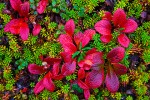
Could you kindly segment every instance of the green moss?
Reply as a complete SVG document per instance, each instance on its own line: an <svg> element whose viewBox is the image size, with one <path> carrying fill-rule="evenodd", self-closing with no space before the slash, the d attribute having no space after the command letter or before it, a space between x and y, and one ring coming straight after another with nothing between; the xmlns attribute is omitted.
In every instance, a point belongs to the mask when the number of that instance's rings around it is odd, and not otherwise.
<svg viewBox="0 0 150 100"><path fill-rule="evenodd" d="M127 15L129 16L133 16L137 18L139 18L141 14L142 10L142 6L139 1L140 0L133 0L133 2L132 3L128 3L127 9L128 9Z"/></svg>
<svg viewBox="0 0 150 100"><path fill-rule="evenodd" d="M130 96L127 96L126 100L132 100L134 99Z"/></svg>
<svg viewBox="0 0 150 100"><path fill-rule="evenodd" d="M65 94L69 92L70 87L69 84L65 84L67 85L63 85L61 88L62 93L66 93Z"/></svg>
<svg viewBox="0 0 150 100"><path fill-rule="evenodd" d="M144 50L142 57L144 61L144 62L148 64L150 61L150 51L148 50Z"/></svg>
<svg viewBox="0 0 150 100"><path fill-rule="evenodd" d="M51 93L47 90L43 90L42 93L40 93L41 96L40 97L44 100L48 100L48 98L49 98Z"/></svg>
<svg viewBox="0 0 150 100"><path fill-rule="evenodd" d="M77 76L76 74L71 74L73 75L66 76L66 79L67 81L74 80L78 77Z"/></svg>
<svg viewBox="0 0 150 100"><path fill-rule="evenodd" d="M13 88L14 83L15 85L15 80L13 79L11 79L7 81L5 88L7 90L12 90Z"/></svg>
<svg viewBox="0 0 150 100"><path fill-rule="evenodd" d="M78 96L74 94L69 94L70 96L70 100L79 100Z"/></svg>
<svg viewBox="0 0 150 100"><path fill-rule="evenodd" d="M2 93L5 89L5 88L3 84L0 84L0 90Z"/></svg>
<svg viewBox="0 0 150 100"><path fill-rule="evenodd" d="M139 95L145 95L147 91L147 87L145 86L141 86L136 88L136 93Z"/></svg>
<svg viewBox="0 0 150 100"><path fill-rule="evenodd" d="M90 98L87 100L96 100L95 96L94 95L90 95Z"/></svg>
<svg viewBox="0 0 150 100"><path fill-rule="evenodd" d="M53 100L58 100L59 97L57 92L51 92L50 96L52 99Z"/></svg>

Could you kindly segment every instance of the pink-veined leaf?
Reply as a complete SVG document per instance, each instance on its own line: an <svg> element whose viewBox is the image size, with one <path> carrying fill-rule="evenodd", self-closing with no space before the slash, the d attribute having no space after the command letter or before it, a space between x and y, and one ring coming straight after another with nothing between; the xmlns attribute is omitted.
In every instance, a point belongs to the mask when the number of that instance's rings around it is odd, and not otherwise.
<svg viewBox="0 0 150 100"><path fill-rule="evenodd" d="M35 64L29 64L28 67L28 71L33 74L40 74L44 72L45 72L43 68L43 66L39 66Z"/></svg>
<svg viewBox="0 0 150 100"><path fill-rule="evenodd" d="M78 79L83 79L85 76L85 72L83 68L80 68L78 71Z"/></svg>
<svg viewBox="0 0 150 100"><path fill-rule="evenodd" d="M125 53L125 49L122 47L117 47L113 49L108 53L107 58L108 59L109 59L111 63L117 63L121 61L124 57Z"/></svg>
<svg viewBox="0 0 150 100"><path fill-rule="evenodd" d="M11 7L15 10L18 11L20 10L20 5L22 4L21 0L10 0Z"/></svg>
<svg viewBox="0 0 150 100"><path fill-rule="evenodd" d="M115 93L119 88L119 81L117 76L113 70L114 69L109 68L106 76L105 83L107 88L110 92Z"/></svg>
<svg viewBox="0 0 150 100"><path fill-rule="evenodd" d="M25 16L23 17L28 16L29 11L30 7L30 6L29 2L24 2L24 3L20 5L19 14L21 16Z"/></svg>
<svg viewBox="0 0 150 100"><path fill-rule="evenodd" d="M101 41L105 43L109 43L111 41L112 37L111 33L110 35L102 35L100 38Z"/></svg>
<svg viewBox="0 0 150 100"><path fill-rule="evenodd" d="M29 35L29 31L28 24L24 22L23 22L20 28L20 35L23 41L27 40Z"/></svg>
<svg viewBox="0 0 150 100"><path fill-rule="evenodd" d="M71 19L67 21L65 25L65 30L68 35L72 36L74 34L75 24L73 20L74 19Z"/></svg>
<svg viewBox="0 0 150 100"><path fill-rule="evenodd" d="M52 78L52 75L49 71L45 76L43 80L43 84L45 88L51 92L53 92L55 88L55 86L51 78Z"/></svg>
<svg viewBox="0 0 150 100"><path fill-rule="evenodd" d="M130 19L129 18L123 26L121 26L125 29L121 32L130 33L134 32L137 28L139 26L137 24L134 20Z"/></svg>
<svg viewBox="0 0 150 100"><path fill-rule="evenodd" d="M103 20L106 19L110 21L112 20L112 14L109 12L105 12L103 17L102 18Z"/></svg>
<svg viewBox="0 0 150 100"><path fill-rule="evenodd" d="M97 32L94 31L96 30L89 29L85 30L85 32L83 33L83 37L81 43L82 43L82 47L84 47L88 44L90 40L92 40L93 35Z"/></svg>
<svg viewBox="0 0 150 100"><path fill-rule="evenodd" d="M43 90L44 90L43 79L39 81L35 86L33 92L34 90L34 94L38 94L39 93Z"/></svg>
<svg viewBox="0 0 150 100"><path fill-rule="evenodd" d="M90 96L90 90L89 89L85 89L84 92L84 96L86 100L88 100Z"/></svg>
<svg viewBox="0 0 150 100"><path fill-rule="evenodd" d="M74 60L73 62L69 62L65 63L62 65L61 74L65 76L66 76L70 75L74 73L76 69L76 62Z"/></svg>
<svg viewBox="0 0 150 100"><path fill-rule="evenodd" d="M83 81L79 80L77 82L80 88L85 89L89 89L89 88Z"/></svg>
<svg viewBox="0 0 150 100"><path fill-rule="evenodd" d="M46 8L47 4L48 4L48 0L41 0L38 4L37 8L37 12L40 14L42 14Z"/></svg>
<svg viewBox="0 0 150 100"><path fill-rule="evenodd" d="M114 68L113 66L113 68L116 74L118 75L122 75L126 73L127 71L127 69L124 65L116 63L113 63Z"/></svg>
<svg viewBox="0 0 150 100"><path fill-rule="evenodd" d="M93 71L89 73L86 77L85 82L88 86L89 87L93 89L96 88L100 87L104 79L104 71L102 67L99 71L93 70L91 70Z"/></svg>
<svg viewBox="0 0 150 100"><path fill-rule="evenodd" d="M36 24L32 26L34 26L34 27L32 32L34 36L38 35L40 33L41 27L39 24Z"/></svg>
<svg viewBox="0 0 150 100"><path fill-rule="evenodd" d="M113 19L112 19L115 26L118 27L122 27L122 24L123 26L126 22L127 21L125 12L123 12L125 11L120 8L116 10L113 15Z"/></svg>
<svg viewBox="0 0 150 100"><path fill-rule="evenodd" d="M111 33L111 26L110 21L106 20L100 20L102 21L98 21L95 25L94 27L96 31L103 35L110 35Z"/></svg>
<svg viewBox="0 0 150 100"><path fill-rule="evenodd" d="M118 36L118 40L119 44L120 44L124 47L128 47L130 43L130 41L128 37L124 34L123 33Z"/></svg>

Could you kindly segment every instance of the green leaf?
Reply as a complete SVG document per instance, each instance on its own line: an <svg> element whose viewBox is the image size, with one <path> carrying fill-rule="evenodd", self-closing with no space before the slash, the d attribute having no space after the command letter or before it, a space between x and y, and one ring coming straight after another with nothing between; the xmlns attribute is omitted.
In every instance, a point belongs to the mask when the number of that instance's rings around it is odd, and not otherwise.
<svg viewBox="0 0 150 100"><path fill-rule="evenodd" d="M80 56L78 58L78 62L84 59L85 54L84 53L80 53Z"/></svg>
<svg viewBox="0 0 150 100"><path fill-rule="evenodd" d="M80 54L80 51L76 51L72 56L72 58L74 58Z"/></svg>
<svg viewBox="0 0 150 100"><path fill-rule="evenodd" d="M90 47L86 47L81 50L86 51L87 51L93 48Z"/></svg>
<svg viewBox="0 0 150 100"><path fill-rule="evenodd" d="M79 46L79 50L83 49L82 48L82 43L80 42Z"/></svg>
<svg viewBox="0 0 150 100"><path fill-rule="evenodd" d="M78 84L73 84L72 87L73 90L75 90L80 93L83 93L83 89L78 86Z"/></svg>

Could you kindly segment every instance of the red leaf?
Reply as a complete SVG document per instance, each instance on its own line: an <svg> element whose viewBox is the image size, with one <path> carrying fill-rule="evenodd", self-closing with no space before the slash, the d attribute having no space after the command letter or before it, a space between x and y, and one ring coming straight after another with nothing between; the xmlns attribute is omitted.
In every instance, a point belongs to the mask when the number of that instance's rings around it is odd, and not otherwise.
<svg viewBox="0 0 150 100"><path fill-rule="evenodd" d="M59 72L60 62L55 62L57 63L54 63L52 72L54 76L58 75Z"/></svg>
<svg viewBox="0 0 150 100"><path fill-rule="evenodd" d="M124 29L122 32L128 33L132 33L133 32L137 29L138 25L137 24L134 20L130 19L128 19L126 23L122 26Z"/></svg>
<svg viewBox="0 0 150 100"><path fill-rule="evenodd" d="M25 23L26 26L26 24L22 18L18 18L20 19L14 19L13 23L12 24L9 29L12 34L19 34L20 33L20 29L23 24Z"/></svg>
<svg viewBox="0 0 150 100"><path fill-rule="evenodd" d="M61 71L62 75L66 76L70 75L74 73L76 69L76 62L74 61L72 62L64 63L62 66L62 67Z"/></svg>
<svg viewBox="0 0 150 100"><path fill-rule="evenodd" d="M71 19L67 21L65 25L65 30L68 35L72 36L74 33L75 25L73 19Z"/></svg>
<svg viewBox="0 0 150 100"><path fill-rule="evenodd" d="M37 8L37 12L40 14L42 14L46 8L47 4L48 4L48 0L41 0L38 4Z"/></svg>
<svg viewBox="0 0 150 100"><path fill-rule="evenodd" d="M24 3L20 5L19 14L21 16L25 16L23 17L28 16L29 11L30 7L30 6L29 2L24 2Z"/></svg>
<svg viewBox="0 0 150 100"><path fill-rule="evenodd" d="M104 71L102 68L100 71L92 70L93 71L89 73L86 77L85 82L88 86L89 87L93 89L93 88L97 88L100 87L100 86L102 83L104 79Z"/></svg>
<svg viewBox="0 0 150 100"><path fill-rule="evenodd" d="M63 76L65 75L60 75L62 74L55 76L51 77L56 80L60 80L65 77Z"/></svg>
<svg viewBox="0 0 150 100"><path fill-rule="evenodd" d="M85 89L89 89L89 88L85 83L80 80L77 81L77 82L80 88Z"/></svg>
<svg viewBox="0 0 150 100"><path fill-rule="evenodd" d="M66 62L70 62L74 59L72 59L72 55L70 53L66 52L61 52L60 55L64 58L62 59Z"/></svg>
<svg viewBox="0 0 150 100"><path fill-rule="evenodd" d="M85 89L84 92L84 96L86 100L88 100L88 99L90 96L90 90L89 89Z"/></svg>
<svg viewBox="0 0 150 100"><path fill-rule="evenodd" d="M104 20L105 19L111 21L112 19L112 14L109 12L105 12L105 15L101 18Z"/></svg>
<svg viewBox="0 0 150 100"><path fill-rule="evenodd" d="M55 86L51 78L52 76L50 72L48 73L47 73L43 80L43 84L45 88L51 92L53 92L55 88Z"/></svg>
<svg viewBox="0 0 150 100"><path fill-rule="evenodd" d="M111 41L112 37L111 33L110 35L102 35L100 38L101 41L105 43L109 43Z"/></svg>
<svg viewBox="0 0 150 100"><path fill-rule="evenodd" d="M73 43L72 38L72 37L66 34L61 34L58 39L58 40L62 45L66 43Z"/></svg>
<svg viewBox="0 0 150 100"><path fill-rule="evenodd" d="M58 41L59 39L59 41L62 45L64 49L64 51L69 53L72 54L75 52L77 51L75 50L77 50L75 45L73 43L72 39L69 35L65 34L61 34L63 35L60 35Z"/></svg>
<svg viewBox="0 0 150 100"><path fill-rule="evenodd" d="M84 63L83 68L86 70L90 70L92 66L92 62L90 60L86 60ZM85 62L86 62L86 63L85 64Z"/></svg>
<svg viewBox="0 0 150 100"><path fill-rule="evenodd" d="M83 68L80 68L78 71L78 79L83 79L85 76L85 72Z"/></svg>
<svg viewBox="0 0 150 100"><path fill-rule="evenodd" d="M78 63L79 67L84 68L84 70L90 70L92 66L92 61L90 60L83 59L85 60L82 60Z"/></svg>
<svg viewBox="0 0 150 100"><path fill-rule="evenodd" d="M35 24L32 32L34 36L38 35L40 33L41 27L39 24Z"/></svg>
<svg viewBox="0 0 150 100"><path fill-rule="evenodd" d="M125 10L123 10L119 8L120 9L117 9L114 13L113 18L113 22L116 27L122 27L122 24L123 26L126 22L127 21L125 12L123 11Z"/></svg>
<svg viewBox="0 0 150 100"><path fill-rule="evenodd" d="M43 90L44 90L43 80L40 80L35 86L33 91L34 91L35 94L37 94L41 92Z"/></svg>
<svg viewBox="0 0 150 100"><path fill-rule="evenodd" d="M111 63L117 63L121 61L124 57L125 53L125 49L122 47L117 47L113 49L108 53L107 58L108 59L109 59Z"/></svg>
<svg viewBox="0 0 150 100"><path fill-rule="evenodd" d="M97 52L95 48L94 48L90 50L86 53L86 58L85 56L84 60L82 60L78 63L79 67L84 68L86 70L88 70L92 67L97 66L104 63L103 56L102 52Z"/></svg>
<svg viewBox="0 0 150 100"><path fill-rule="evenodd" d="M104 60L103 60L103 53L102 52L96 52L96 53L90 54L85 57L85 63L92 66L96 66L100 64L103 64L104 63ZM86 60L87 60L87 63L86 63ZM91 64L90 64L91 61ZM89 61L88 61L89 60ZM90 61L90 62L89 61ZM89 63L88 63L89 62Z"/></svg>
<svg viewBox="0 0 150 100"><path fill-rule="evenodd" d="M126 73L127 72L127 68L123 65L122 64L114 63L113 66L115 67L113 67L116 74L118 75L122 75Z"/></svg>
<svg viewBox="0 0 150 100"><path fill-rule="evenodd" d="M19 34L20 32L20 26L17 26L21 24L19 24L20 20L16 19L13 19L9 22L8 22L4 28L5 33L6 32L10 32L11 30L12 34Z"/></svg>
<svg viewBox="0 0 150 100"><path fill-rule="evenodd" d="M96 48L92 48L92 49L87 51L86 54L87 55L89 55L97 52Z"/></svg>
<svg viewBox="0 0 150 100"><path fill-rule="evenodd" d="M82 41L81 41L82 43L82 47L84 47L88 44L90 40L92 40L93 35L95 34L95 30L89 29L85 30L85 32L83 34Z"/></svg>
<svg viewBox="0 0 150 100"><path fill-rule="evenodd" d="M77 50L76 46L72 43L65 43L62 45L65 52L67 52L72 55L72 54L76 52Z"/></svg>
<svg viewBox="0 0 150 100"><path fill-rule="evenodd" d="M126 35L124 34L120 34L118 37L118 42L124 47L128 47L130 43L130 41Z"/></svg>
<svg viewBox="0 0 150 100"><path fill-rule="evenodd" d="M109 21L107 20L100 20L102 21L98 21L95 25L94 28L95 26L96 32L97 30L100 34L105 35L110 35L111 33L111 25Z"/></svg>
<svg viewBox="0 0 150 100"><path fill-rule="evenodd" d="M43 70L43 66L39 66L35 64L29 64L28 67L28 71L33 74L40 74L46 71Z"/></svg>
<svg viewBox="0 0 150 100"><path fill-rule="evenodd" d="M20 28L20 35L23 41L27 40L28 39L29 31L28 24L24 22L24 24L23 22Z"/></svg>
<svg viewBox="0 0 150 100"><path fill-rule="evenodd" d="M82 32L78 32L75 36L74 34L74 40L78 48L79 48L79 44L80 44L83 38L83 33Z"/></svg>
<svg viewBox="0 0 150 100"><path fill-rule="evenodd" d="M18 11L20 10L20 5L22 4L21 0L10 0L11 7L15 10Z"/></svg>
<svg viewBox="0 0 150 100"><path fill-rule="evenodd" d="M46 57L46 59L45 57L43 61L49 63L47 64L52 65L56 62L61 62L61 59L59 58L54 58Z"/></svg>
<svg viewBox="0 0 150 100"><path fill-rule="evenodd" d="M119 89L119 81L117 76L113 70L109 68L108 72L107 73L105 81L107 89L111 92L114 93Z"/></svg>

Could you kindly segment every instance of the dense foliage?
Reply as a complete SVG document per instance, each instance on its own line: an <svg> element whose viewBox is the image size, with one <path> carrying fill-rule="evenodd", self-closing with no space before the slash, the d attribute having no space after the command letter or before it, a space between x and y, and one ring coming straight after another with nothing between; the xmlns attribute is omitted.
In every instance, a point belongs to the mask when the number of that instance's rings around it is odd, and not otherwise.
<svg viewBox="0 0 150 100"><path fill-rule="evenodd" d="M82 99L91 100L102 100L106 99L113 100L111 99L122 100L150 100L150 11L150 1L144 0L143 1L139 0L0 0L0 68L0 100L50 100L48 99L57 100L64 98L66 100L78 100Z"/></svg>

